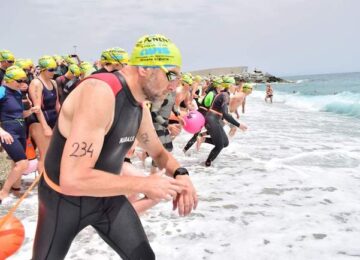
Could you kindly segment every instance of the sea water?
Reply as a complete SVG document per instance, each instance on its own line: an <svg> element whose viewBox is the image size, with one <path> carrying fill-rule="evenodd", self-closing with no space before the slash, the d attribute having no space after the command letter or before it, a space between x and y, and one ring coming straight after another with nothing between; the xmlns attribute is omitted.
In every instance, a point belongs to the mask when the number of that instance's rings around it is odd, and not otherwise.
<svg viewBox="0 0 360 260"><path fill-rule="evenodd" d="M360 121L357 109L359 105L359 74L341 74L290 78L295 82L288 84L274 84L274 99L272 104L264 102L264 86L258 85L252 95L247 98L246 109L240 120L248 125L248 132L238 132L230 141L229 147L225 148L210 168L202 166L213 146L204 143L198 153L193 147L185 155L181 150L191 135L183 132L174 142L174 154L182 164L190 170L192 180L198 191L199 206L190 216L180 217L173 210L170 202L159 204L140 218L158 259L162 260L177 259L257 259L261 260L298 259L360 259ZM90 226L81 232L72 245L66 259L120 259L98 236ZM35 191L22 204L15 214L26 226L26 239L20 251L10 259L30 259L37 217L37 199ZM145 169L140 161L135 160L133 164L147 172L151 163L147 159ZM0 207L1 216L11 207L9 203Z"/></svg>

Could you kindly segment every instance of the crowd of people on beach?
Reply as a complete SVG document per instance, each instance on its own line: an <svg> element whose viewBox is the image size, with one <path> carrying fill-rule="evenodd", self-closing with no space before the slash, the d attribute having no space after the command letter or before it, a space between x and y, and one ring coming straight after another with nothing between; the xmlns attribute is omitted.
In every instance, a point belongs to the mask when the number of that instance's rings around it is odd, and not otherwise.
<svg viewBox="0 0 360 260"><path fill-rule="evenodd" d="M181 72L181 55L174 43L163 35L151 35L139 38L130 57L124 49L116 47L105 50L101 53L99 60L94 63L83 61L75 54L63 56L42 56L35 66L32 60L15 57L11 51L0 49L0 136L1 146L12 162L11 170L0 191L0 204L12 192L16 195L21 194L21 177L29 166L29 149L35 146L38 173L42 175L39 185L39 209L38 224L34 245L34 259L62 259L66 254L75 235L87 225L92 225L104 240L125 259L153 259L154 255L142 227L138 222L138 215L162 200L171 200L181 216L187 215L197 206L197 195L186 168L182 167L172 154L174 139L183 131L184 119L190 111L197 111L203 115L205 122L204 129L194 134L183 148L185 154L195 144L198 151L204 142L213 146L204 164L208 168L225 147L229 146L229 136L234 136L237 130L247 131L247 125L238 121L240 117L239 109L245 114L246 97L252 92L252 85L230 75L204 77ZM145 160L146 156L152 158L151 174L147 175L132 165L133 156ZM230 126L228 135L224 129L225 124ZM269 90L266 98L273 99ZM64 230L58 231L56 226L62 226Z"/></svg>

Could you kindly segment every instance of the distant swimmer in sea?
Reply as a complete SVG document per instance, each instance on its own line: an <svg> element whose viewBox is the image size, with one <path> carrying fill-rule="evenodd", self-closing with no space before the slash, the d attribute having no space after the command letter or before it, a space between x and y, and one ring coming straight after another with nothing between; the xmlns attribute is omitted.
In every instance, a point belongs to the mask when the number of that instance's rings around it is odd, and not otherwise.
<svg viewBox="0 0 360 260"><path fill-rule="evenodd" d="M267 102L267 99L270 99L270 103L272 103L273 95L273 90L270 84L267 84L266 87L266 93L265 102Z"/></svg>

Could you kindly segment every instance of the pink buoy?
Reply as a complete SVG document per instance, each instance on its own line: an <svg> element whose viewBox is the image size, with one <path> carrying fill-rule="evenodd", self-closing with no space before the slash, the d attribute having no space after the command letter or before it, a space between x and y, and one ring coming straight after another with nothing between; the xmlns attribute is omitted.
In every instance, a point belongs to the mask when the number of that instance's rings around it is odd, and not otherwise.
<svg viewBox="0 0 360 260"><path fill-rule="evenodd" d="M36 159L32 159L34 160L29 160L28 168L22 173L25 175L26 175L34 172L37 171L38 160Z"/></svg>
<svg viewBox="0 0 360 260"><path fill-rule="evenodd" d="M200 132L205 123L205 119L201 113L197 111L191 111L182 119L184 120L184 124L183 128L189 133L194 134Z"/></svg>

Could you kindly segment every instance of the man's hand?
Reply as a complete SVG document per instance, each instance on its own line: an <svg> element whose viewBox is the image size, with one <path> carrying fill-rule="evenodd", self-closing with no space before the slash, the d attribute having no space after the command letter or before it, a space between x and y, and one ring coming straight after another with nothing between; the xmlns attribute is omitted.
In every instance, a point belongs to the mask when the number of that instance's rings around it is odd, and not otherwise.
<svg viewBox="0 0 360 260"><path fill-rule="evenodd" d="M169 133L170 131L170 136L174 137L179 135L182 129L182 128L181 124L170 124L168 127Z"/></svg>
<svg viewBox="0 0 360 260"><path fill-rule="evenodd" d="M182 182L173 178L166 176L161 176L157 174L153 174L145 178L144 187L144 193L148 198L156 201L167 200L175 200L182 191L188 187Z"/></svg>
<svg viewBox="0 0 360 260"><path fill-rule="evenodd" d="M242 122L239 127L240 130L245 131L246 131L248 127L244 124Z"/></svg>
<svg viewBox="0 0 360 260"><path fill-rule="evenodd" d="M13 137L7 132L1 129L0 130L0 136L1 142L8 144L12 144L14 141Z"/></svg>
<svg viewBox="0 0 360 260"><path fill-rule="evenodd" d="M178 175L175 179L180 181L184 184L186 188L179 194L177 196L175 200L173 200L173 210L175 210L178 208L179 215L181 216L185 216L189 214L190 214L193 209L196 209L198 203L198 199L196 191L188 175Z"/></svg>

